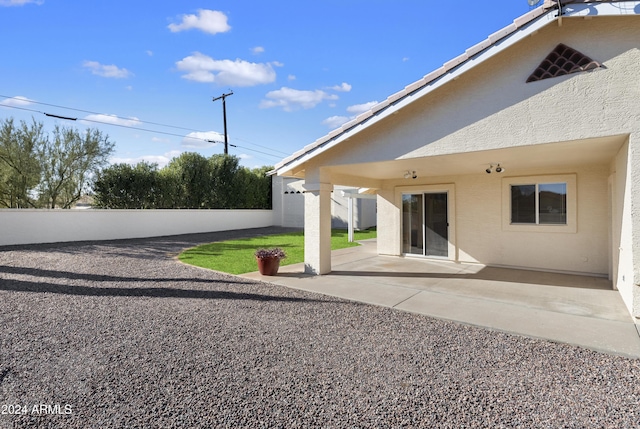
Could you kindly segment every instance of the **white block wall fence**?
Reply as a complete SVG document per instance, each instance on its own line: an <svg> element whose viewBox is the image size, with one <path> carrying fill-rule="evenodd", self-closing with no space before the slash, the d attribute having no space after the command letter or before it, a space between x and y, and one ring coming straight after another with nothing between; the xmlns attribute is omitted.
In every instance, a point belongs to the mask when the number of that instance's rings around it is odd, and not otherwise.
<svg viewBox="0 0 640 429"><path fill-rule="evenodd" d="M272 210L55 210L33 209L1 209L0 214L0 246L10 245L117 239L139 238L265 227L274 225Z"/></svg>

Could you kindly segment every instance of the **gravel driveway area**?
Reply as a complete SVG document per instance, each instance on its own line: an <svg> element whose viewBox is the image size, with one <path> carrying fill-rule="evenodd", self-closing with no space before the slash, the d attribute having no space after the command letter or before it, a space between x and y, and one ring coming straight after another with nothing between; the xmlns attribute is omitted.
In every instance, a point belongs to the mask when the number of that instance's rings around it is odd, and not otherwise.
<svg viewBox="0 0 640 429"><path fill-rule="evenodd" d="M0 248L0 428L246 428L394 428L398 427L445 428L557 428L631 428L640 427L640 361L564 345L512 335L234 277L181 264L174 258L181 249L201 243L278 230L263 229L151 239Z"/></svg>

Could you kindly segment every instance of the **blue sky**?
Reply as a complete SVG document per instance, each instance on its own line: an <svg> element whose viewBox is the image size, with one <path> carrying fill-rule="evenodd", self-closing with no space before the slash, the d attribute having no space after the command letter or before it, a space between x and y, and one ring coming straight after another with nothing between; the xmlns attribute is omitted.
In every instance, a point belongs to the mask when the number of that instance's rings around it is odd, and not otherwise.
<svg viewBox="0 0 640 429"><path fill-rule="evenodd" d="M212 98L234 91L226 100L228 134L231 154L239 156L246 167L271 165L331 131L367 108L417 80L530 10L526 0L495 0L491 2L416 0L328 0L304 2L284 0L182 1L103 0L0 0L0 35L3 57L0 67L0 120L11 117L30 121L32 116L50 131L57 124L82 128L95 127L108 134L117 147L112 162L136 162L144 160L161 164L185 151L196 151L206 156L223 152L223 145L205 141L223 139L222 101ZM78 118L76 123L50 117L42 113Z"/></svg>

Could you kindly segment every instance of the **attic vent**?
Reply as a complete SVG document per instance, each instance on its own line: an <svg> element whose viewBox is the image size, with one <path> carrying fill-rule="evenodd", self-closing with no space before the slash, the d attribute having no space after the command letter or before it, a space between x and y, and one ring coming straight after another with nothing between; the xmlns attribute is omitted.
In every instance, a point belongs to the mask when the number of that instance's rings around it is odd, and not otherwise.
<svg viewBox="0 0 640 429"><path fill-rule="evenodd" d="M556 77L573 73L595 69L603 66L599 62L595 61L578 51L563 44L559 44L542 62L534 72L529 77L526 82L531 82Z"/></svg>

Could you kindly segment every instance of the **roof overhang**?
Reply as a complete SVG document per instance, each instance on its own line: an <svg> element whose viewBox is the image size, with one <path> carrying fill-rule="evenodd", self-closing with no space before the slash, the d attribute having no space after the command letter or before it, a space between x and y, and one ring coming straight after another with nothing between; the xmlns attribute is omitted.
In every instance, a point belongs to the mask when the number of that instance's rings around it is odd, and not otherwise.
<svg viewBox="0 0 640 429"><path fill-rule="evenodd" d="M545 0L544 5L518 18L510 25L490 35L487 39L468 49L464 53L449 61L439 68L387 98L353 120L336 129L278 163L270 173L287 176L304 177L305 163L317 156L348 140L356 134L401 110L418 99L458 78L463 74L552 23L557 22L559 18L598 16L638 15L640 1L618 1L576 0L569 2L562 2L563 8L562 14L558 13L556 1Z"/></svg>
<svg viewBox="0 0 640 429"><path fill-rule="evenodd" d="M561 170L571 166L587 166L608 165L615 157L628 138L628 134L616 135L581 139L572 141L552 142L541 144L450 154L416 158L410 158L368 163L338 165L327 167L328 172L341 183L356 187L360 186L373 189L380 188L385 181L403 181L411 182L414 174L416 178L435 177L446 177L475 174L481 174L492 165L500 164L508 173L549 169ZM354 171L359 172L355 176ZM407 176L407 172L413 173Z"/></svg>

